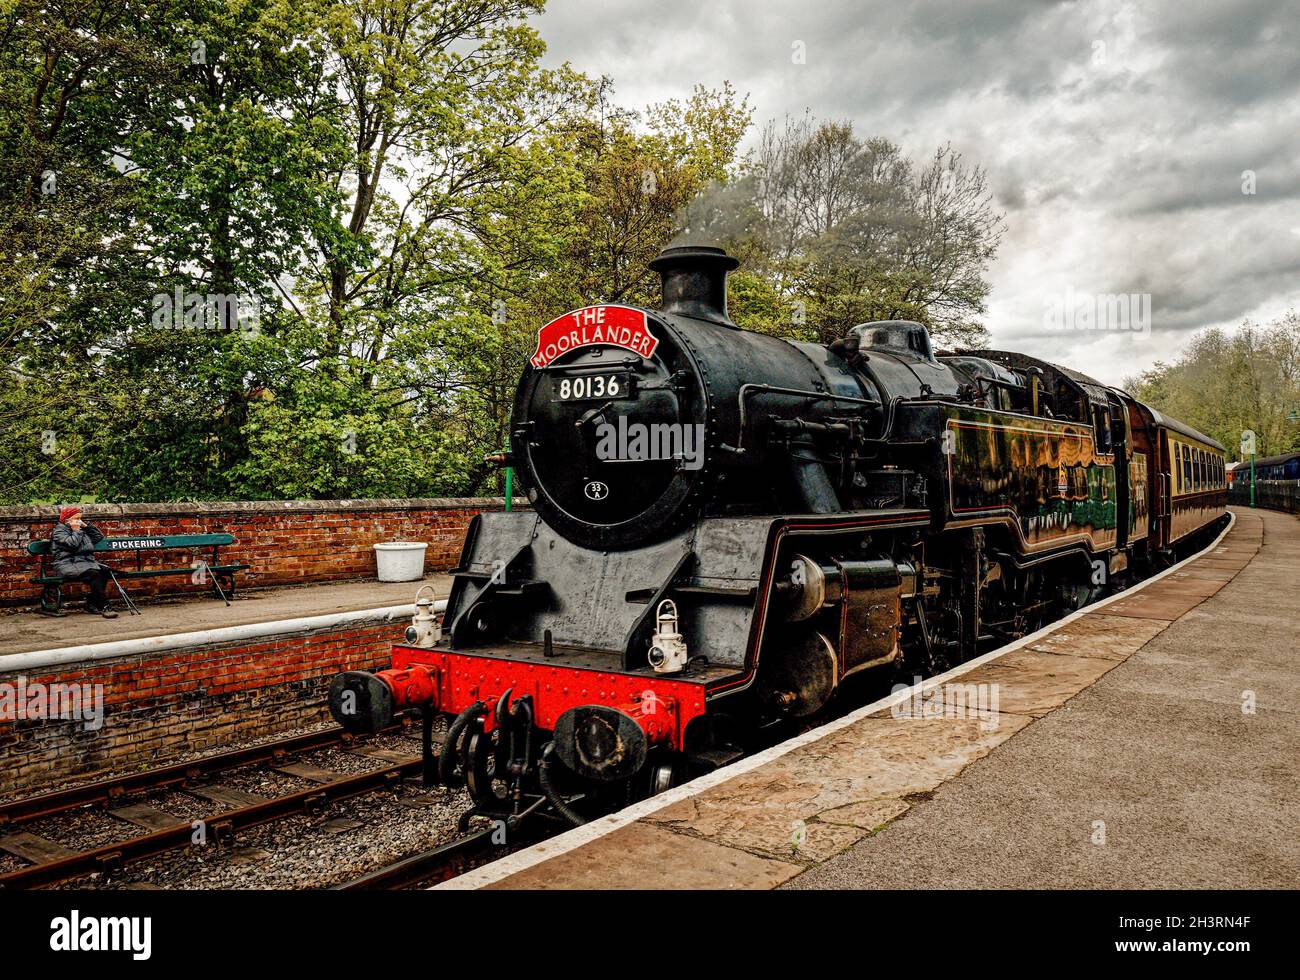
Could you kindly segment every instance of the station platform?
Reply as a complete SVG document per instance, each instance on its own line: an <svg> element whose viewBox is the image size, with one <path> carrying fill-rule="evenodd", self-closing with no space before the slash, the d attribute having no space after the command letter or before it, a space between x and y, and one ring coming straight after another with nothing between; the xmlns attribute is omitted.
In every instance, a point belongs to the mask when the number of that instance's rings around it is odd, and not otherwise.
<svg viewBox="0 0 1300 980"><path fill-rule="evenodd" d="M230 606L196 586L194 596L141 598L137 603L141 615L131 616L110 586L110 597L119 618L110 621L82 610L79 603L67 608L64 617L50 617L34 612L0 612L0 659L6 655L252 625L410 604L420 586L431 585L439 598L448 596L453 578L448 574L432 574L417 582L388 583L365 580L237 590ZM73 598L81 599L81 589Z"/></svg>
<svg viewBox="0 0 1300 980"><path fill-rule="evenodd" d="M1049 628L723 770L485 866L439 887L512 889L629 888L1293 888L1300 884L1300 800L1295 762L1300 758L1300 588L1300 519L1283 513L1236 508L1234 525L1205 551L1144 584L1057 622Z"/></svg>

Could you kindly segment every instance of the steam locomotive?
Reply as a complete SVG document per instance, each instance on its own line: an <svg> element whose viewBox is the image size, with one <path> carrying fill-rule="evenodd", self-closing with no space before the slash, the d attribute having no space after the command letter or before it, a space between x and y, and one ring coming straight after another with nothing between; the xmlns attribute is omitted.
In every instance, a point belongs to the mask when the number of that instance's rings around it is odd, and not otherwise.
<svg viewBox="0 0 1300 980"><path fill-rule="evenodd" d="M739 263L717 247L666 248L650 265L662 275L662 309L603 304L565 314L544 326L515 395L509 458L532 509L479 515L470 526L443 619L394 647L391 669L341 673L330 686L334 718L354 731L381 728L404 708L450 719L435 766L426 736L431 776L468 787L478 813L518 818L539 808L576 823L605 805L655 792L739 757L757 730L817 715L856 677L929 675L1024 634L1171 560L1178 545L1223 517L1226 502L1225 451L1216 441L1082 374L1021 354L988 349L936 355L925 326L908 320L864 323L830 346L793 342L738 328L727 316L726 277Z"/></svg>

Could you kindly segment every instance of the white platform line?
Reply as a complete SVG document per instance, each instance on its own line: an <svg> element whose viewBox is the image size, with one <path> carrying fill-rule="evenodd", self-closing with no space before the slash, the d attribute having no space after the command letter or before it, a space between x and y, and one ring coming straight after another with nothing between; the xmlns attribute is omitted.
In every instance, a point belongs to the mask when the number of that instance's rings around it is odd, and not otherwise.
<svg viewBox="0 0 1300 980"><path fill-rule="evenodd" d="M908 687L817 728L682 785L517 852L433 887L440 890L471 890L485 887L585 845L653 813L760 767L793 751L852 725L869 715L912 699L918 691L939 685L1034 642L1083 616L1092 614L1159 581L1214 549L1235 525L1237 516L1229 511L1230 521L1221 533L1204 549L1130 588L1068 615L1035 632L971 660L951 670Z"/></svg>

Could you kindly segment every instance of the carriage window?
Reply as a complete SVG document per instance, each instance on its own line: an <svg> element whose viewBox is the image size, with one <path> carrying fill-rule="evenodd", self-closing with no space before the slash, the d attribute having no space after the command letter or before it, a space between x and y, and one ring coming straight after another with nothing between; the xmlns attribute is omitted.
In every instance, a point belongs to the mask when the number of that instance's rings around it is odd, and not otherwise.
<svg viewBox="0 0 1300 980"><path fill-rule="evenodd" d="M1111 433L1109 425L1109 414L1104 408L1093 406L1093 420L1097 453L1108 454L1112 453Z"/></svg>
<svg viewBox="0 0 1300 980"><path fill-rule="evenodd" d="M1180 444L1182 455L1183 479L1183 492L1189 492L1193 489L1192 472L1191 447L1186 445Z"/></svg>

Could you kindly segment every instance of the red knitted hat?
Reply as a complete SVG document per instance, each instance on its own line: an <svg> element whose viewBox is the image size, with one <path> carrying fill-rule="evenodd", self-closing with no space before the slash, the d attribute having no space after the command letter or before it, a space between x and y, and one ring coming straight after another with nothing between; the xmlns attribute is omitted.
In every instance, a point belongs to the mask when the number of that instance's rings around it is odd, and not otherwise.
<svg viewBox="0 0 1300 980"><path fill-rule="evenodd" d="M66 506L61 508L59 514L61 523L66 523L72 518L82 513L82 508L75 506Z"/></svg>

